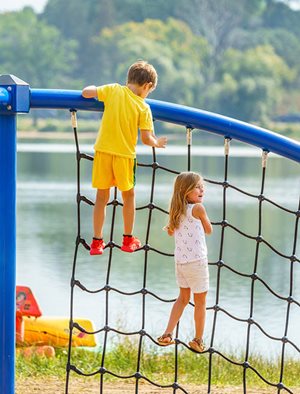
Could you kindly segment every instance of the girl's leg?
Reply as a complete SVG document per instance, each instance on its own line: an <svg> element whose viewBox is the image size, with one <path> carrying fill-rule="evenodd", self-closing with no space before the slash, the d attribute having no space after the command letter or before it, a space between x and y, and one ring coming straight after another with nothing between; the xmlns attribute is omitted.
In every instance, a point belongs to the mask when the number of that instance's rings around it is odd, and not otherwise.
<svg viewBox="0 0 300 394"><path fill-rule="evenodd" d="M180 287L180 292L178 297L172 308L168 324L164 334L168 334L168 333L172 334L185 308L188 304L190 299L190 288L184 288ZM163 340L167 343L171 341L172 340L168 337L167 337Z"/></svg>
<svg viewBox="0 0 300 394"><path fill-rule="evenodd" d="M202 341L203 336L205 323L206 315L206 298L207 292L202 292L204 293L194 293L194 300L195 306L194 311L195 331L195 337L201 339Z"/></svg>
<svg viewBox="0 0 300 394"><path fill-rule="evenodd" d="M124 230L124 234L128 235L132 235L134 225L135 213L135 191L133 187L131 190L125 191L122 192L123 206L123 212Z"/></svg>
<svg viewBox="0 0 300 394"><path fill-rule="evenodd" d="M102 238L103 236L103 229L106 213L106 206L108 202L110 194L110 189L98 189L97 192L93 215L94 229L94 237L97 238Z"/></svg>

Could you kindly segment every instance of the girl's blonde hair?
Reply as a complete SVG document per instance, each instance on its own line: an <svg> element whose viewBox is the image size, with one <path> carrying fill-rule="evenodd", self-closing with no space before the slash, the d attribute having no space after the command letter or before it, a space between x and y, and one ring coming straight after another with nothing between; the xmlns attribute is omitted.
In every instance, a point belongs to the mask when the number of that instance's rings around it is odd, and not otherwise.
<svg viewBox="0 0 300 394"><path fill-rule="evenodd" d="M169 214L169 223L167 227L172 231L179 227L180 221L182 216L186 214L187 196L197 185L199 182L203 184L203 179L201 175L197 173L193 172L181 172L176 178L174 182L174 186L172 198L170 203Z"/></svg>

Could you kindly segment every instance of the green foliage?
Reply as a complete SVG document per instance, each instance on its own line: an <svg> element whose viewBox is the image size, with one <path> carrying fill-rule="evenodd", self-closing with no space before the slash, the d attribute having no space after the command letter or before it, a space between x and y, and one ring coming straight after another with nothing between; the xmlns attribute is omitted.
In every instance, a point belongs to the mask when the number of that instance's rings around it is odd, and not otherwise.
<svg viewBox="0 0 300 394"><path fill-rule="evenodd" d="M110 82L115 81L125 84L128 65L140 58L144 58L155 65L159 75L158 87L151 97L158 97L163 100L175 101L190 105L200 105L200 99L199 91L203 88L206 71L206 65L209 54L209 48L205 39L194 35L186 24L169 17L165 22L153 19L147 19L142 23L130 22L111 29L103 29L101 33L95 40L94 59L98 67L94 80L106 81ZM106 53L107 55L104 59L96 54Z"/></svg>
<svg viewBox="0 0 300 394"><path fill-rule="evenodd" d="M159 85L151 97L210 110L249 121L266 121L277 115L289 112L300 112L300 68L299 64L300 50L300 12L290 9L286 4L273 0L220 0L216 2L209 0L109 0L74 0L67 2L63 0L49 0L42 15L37 15L29 6L19 12L0 14L0 74L13 74L28 82L33 87L82 89L84 85L116 82L125 83L127 67L141 57L156 65L159 75Z"/></svg>
<svg viewBox="0 0 300 394"><path fill-rule="evenodd" d="M97 3L93 0L74 0L66 2L65 0L49 0L46 6L42 17L47 23L57 27L62 33L64 37L75 39L78 43L77 58L77 62L75 70L75 78L78 73L83 73L88 76L87 70L95 55L92 46L93 38L98 35L102 29L107 27L112 28L123 24L129 21L140 22L147 18L156 19L165 19L169 16L173 16L173 11L177 4L181 0L164 1L166 0L153 0L149 1L141 0L97 0ZM97 53L103 60L109 56L105 53Z"/></svg>
<svg viewBox="0 0 300 394"><path fill-rule="evenodd" d="M153 345L146 349L142 349L140 372L151 380L166 384L174 381L174 347L162 348ZM63 349L57 349L55 358L49 359L41 357L24 358L21 354L17 354L16 363L16 377L55 376L62 379L65 375L65 368L67 361L67 351ZM136 373L138 340L127 337L116 342L112 348L106 352L104 368L124 376ZM208 378L209 354L197 354L179 346L178 363L178 381L184 384L206 384ZM240 364L236 365L227 361L221 356L215 353L212 357L212 384L220 386L242 386L243 370L242 364L244 360L242 355L225 354L228 359ZM72 352L71 363L85 373L92 373L98 370L102 362L102 352L74 348ZM278 382L280 374L280 360L267 360L258 355L253 355L249 360L250 365L259 371L264 378L271 382ZM298 378L300 371L300 363L291 359L285 361L285 369L283 379L284 384L293 388L298 382ZM264 383L256 373L248 368L247 377L247 384L251 387L263 387ZM105 378L110 381L115 379L108 373ZM95 379L99 379L99 375L95 375Z"/></svg>
<svg viewBox="0 0 300 394"><path fill-rule="evenodd" d="M229 49L225 52L222 66L220 69L220 81L214 84L209 95L210 99L214 102L217 111L241 119L248 121L253 120L263 120L267 118L269 114L273 112L280 98L280 93L283 87L294 80L295 74L287 65L282 58L277 55L272 47L268 46L260 46L258 47L249 49L243 52L233 49Z"/></svg>
<svg viewBox="0 0 300 394"><path fill-rule="evenodd" d="M286 30L282 29L269 29L261 28L254 31L241 30L236 33L239 35L239 40L235 40L236 43L235 48L244 51L248 49L253 48L257 46L263 46L267 45L272 47L278 56L285 60L286 63L291 67L299 67L300 49L300 43L297 37L292 33Z"/></svg>
<svg viewBox="0 0 300 394"><path fill-rule="evenodd" d="M175 14L176 18L184 20L191 28L196 35L201 35L207 38L214 54L214 63L221 61L221 56L224 51L233 44L232 37L234 31L242 26L247 29L251 29L251 24L253 20L263 13L266 6L266 0L217 0L219 1L203 0L199 1L195 0L186 0L179 5L175 10Z"/></svg>
<svg viewBox="0 0 300 394"><path fill-rule="evenodd" d="M284 30L289 31L293 34L299 39L300 33L300 11L295 11L291 9L288 5L283 2L276 1L272 1L268 0L268 6L265 11L263 15L263 22L262 20L264 26L272 29L281 28Z"/></svg>
<svg viewBox="0 0 300 394"><path fill-rule="evenodd" d="M72 40L65 40L57 29L42 22L38 18L31 8L27 7L23 11L19 12L0 14L0 33L1 37L0 48L0 74L14 74L29 83L32 87L47 88L59 85L63 82L67 84L68 78L72 69L72 65L75 61L74 50L77 44ZM71 82L68 86L72 86Z"/></svg>

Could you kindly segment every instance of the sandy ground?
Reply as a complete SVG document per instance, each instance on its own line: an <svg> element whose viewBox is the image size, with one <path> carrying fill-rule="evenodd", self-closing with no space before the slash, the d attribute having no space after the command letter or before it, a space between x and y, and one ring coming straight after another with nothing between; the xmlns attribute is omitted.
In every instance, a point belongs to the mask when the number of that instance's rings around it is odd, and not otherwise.
<svg viewBox="0 0 300 394"><path fill-rule="evenodd" d="M16 385L16 394L65 394L65 381L54 378L48 378L44 379L38 378L27 378L25 379L18 379ZM99 382L93 380L71 379L68 394L100 394L100 389ZM130 383L117 384L105 383L104 386L103 394L135 394L135 385ZM160 393L173 394L173 389L167 389L157 388L147 383L140 383L138 392L141 394L158 394ZM219 388L213 387L210 394L243 394L243 390L242 387L223 387ZM207 394L207 386L184 385L184 389L190 394ZM248 389L246 394L277 394L277 390L273 388L262 389L256 388L258 389ZM294 394L300 394L300 388L294 391ZM182 393L182 390L177 390L177 393Z"/></svg>

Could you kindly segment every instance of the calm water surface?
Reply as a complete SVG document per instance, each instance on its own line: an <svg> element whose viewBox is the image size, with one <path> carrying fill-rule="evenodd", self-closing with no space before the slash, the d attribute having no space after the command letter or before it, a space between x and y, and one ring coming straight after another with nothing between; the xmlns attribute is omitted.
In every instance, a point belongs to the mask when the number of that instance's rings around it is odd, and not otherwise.
<svg viewBox="0 0 300 394"><path fill-rule="evenodd" d="M70 282L77 226L76 209L76 165L73 153L53 152L39 152L38 144L24 150L21 143L18 152L17 225L17 284L30 286L36 296L44 315L69 316ZM231 269L221 269L220 280L219 306L228 312L218 312L214 343L214 347L241 354L245 351L247 323L231 319L231 315L243 320L250 317L251 279L237 275L234 271L252 275L255 258L256 241L246 238L230 228L226 228L222 259ZM299 196L299 165L284 159L273 157L268 161L265 196L293 211L298 210ZM253 317L269 335L280 338L284 336L287 308L287 302L274 296L259 280L254 284ZM286 255L292 255L296 215L289 214L265 202L262 213L263 220L262 235L277 250ZM138 291L143 287L144 263L144 252L125 254L114 248L109 282L111 286L126 292ZM290 262L273 252L267 245L261 243L258 258L257 273L273 291L283 297L288 297L290 290ZM127 331L141 330L142 320L142 295L124 296L114 292L109 292L109 325ZM258 204L256 200L229 188L227 192L226 218L230 223L245 233L255 237L258 233ZM147 267L146 288L165 299L176 298L178 290L175 282L173 258L150 252ZM250 193L260 194L261 176L260 158L254 157L243 157L239 156L230 158L228 181ZM101 256L90 257L85 249L79 248L76 276L86 287L94 290L102 287L106 284L108 250ZM105 319L105 305L104 294L91 295L75 289L74 316L92 318L96 328L103 327ZM172 303L163 303L148 294L146 302L145 328L154 338L163 332ZM166 222L166 215L154 209L151 225L150 246L172 254L174 241L161 230ZM220 181L224 179L224 158L201 155L193 158L192 169L201 172L205 178ZM268 357L280 354L283 343L269 340L256 326L252 326L250 338L250 352L260 353ZM207 183L205 205L212 222L220 222L223 216L222 205L223 192L221 187ZM172 190L173 175L158 170L154 198L155 204L167 209ZM139 167L137 177L137 205L142 206L149 202L151 170ZM292 303L287 336L300 348L300 308ZM177 151L172 155L157 154L159 163L179 171L187 169L186 158ZM220 254L221 227L215 224L213 235L207 238L210 263L218 262ZM179 338L186 340L193 336L193 309L189 305L181 320ZM92 207L82 205L81 236L89 242L92 236ZM91 162L82 163L81 177L83 194L94 200L94 191L90 185ZM208 307L215 305L217 296L218 270L215 265L210 265L210 290L208 296ZM141 239L145 240L149 211L137 211L135 232ZM300 264L294 266L293 297L300 301ZM119 206L117 213L114 240L120 245L122 232L122 214ZM210 344L214 313L208 310L205 334L206 343ZM107 240L110 232L111 208L108 208L105 235ZM148 155L140 155L139 161L150 164L152 158ZM288 354L299 359L298 355L288 343L286 347Z"/></svg>

